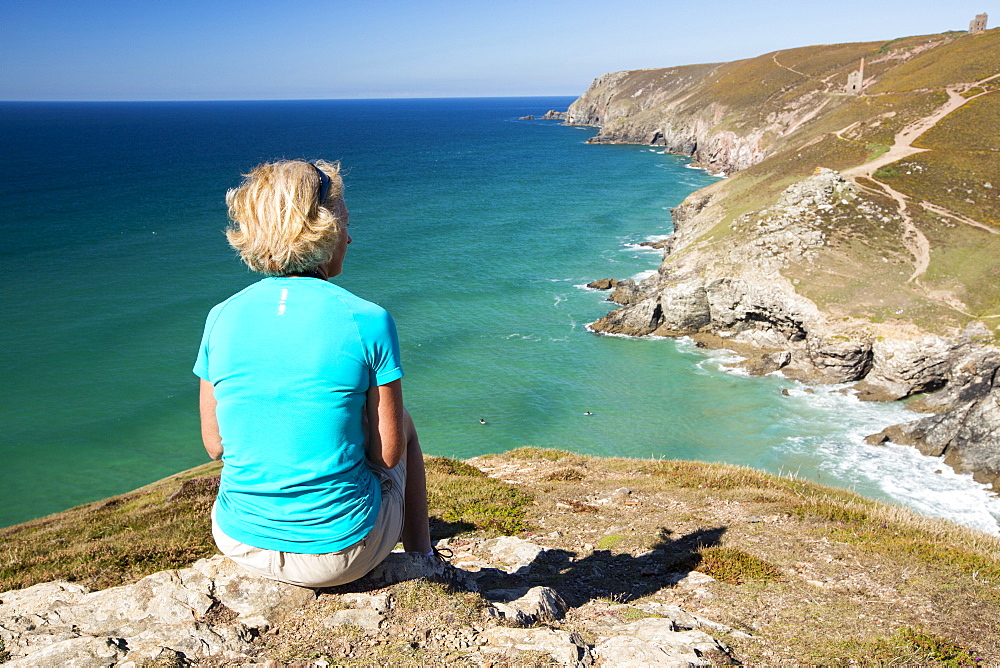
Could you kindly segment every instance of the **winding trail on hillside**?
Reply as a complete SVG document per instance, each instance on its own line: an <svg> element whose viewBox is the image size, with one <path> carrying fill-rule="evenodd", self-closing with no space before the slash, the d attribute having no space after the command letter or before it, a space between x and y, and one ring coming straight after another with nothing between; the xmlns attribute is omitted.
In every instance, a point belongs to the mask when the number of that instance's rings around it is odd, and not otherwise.
<svg viewBox="0 0 1000 668"><path fill-rule="evenodd" d="M954 111L970 101L995 91L985 90L975 95L965 97L963 93L1000 77L1000 72L974 83L960 84L946 88L948 101L932 113L907 125L895 135L893 144L886 153L865 164L843 171L842 175L861 187L870 189L856 181L863 178L879 187L896 202L899 214L902 218L904 231L903 244L914 257L914 270L907 282L919 283L919 279L927 270L930 260L930 244L926 237L919 229L908 212L906 196L884 183L873 178L874 173L881 168L910 156L930 150L912 146L913 142ZM994 234L1000 232L985 225L937 205L919 202L925 209ZM843 140L842 134L853 127L856 123L833 133ZM945 300L952 309L956 306Z"/></svg>
<svg viewBox="0 0 1000 668"><path fill-rule="evenodd" d="M777 60L777 55L782 51L778 51L774 53L773 52L772 57L773 61L777 66L799 75L808 78L814 78L809 75L794 69L788 66L784 65Z"/></svg>

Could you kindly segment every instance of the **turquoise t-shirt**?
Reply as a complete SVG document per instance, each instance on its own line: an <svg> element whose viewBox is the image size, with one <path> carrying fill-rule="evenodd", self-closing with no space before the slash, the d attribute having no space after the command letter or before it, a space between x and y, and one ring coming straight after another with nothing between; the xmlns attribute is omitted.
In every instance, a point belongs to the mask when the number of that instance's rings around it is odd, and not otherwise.
<svg viewBox="0 0 1000 668"><path fill-rule="evenodd" d="M366 465L362 421L367 389L402 378L396 326L387 311L329 282L307 277L264 278L213 308L208 316L194 373L214 386L224 463L216 507L216 522L229 537L258 548L319 555L348 547L365 537L375 524L381 503L381 486Z"/></svg>

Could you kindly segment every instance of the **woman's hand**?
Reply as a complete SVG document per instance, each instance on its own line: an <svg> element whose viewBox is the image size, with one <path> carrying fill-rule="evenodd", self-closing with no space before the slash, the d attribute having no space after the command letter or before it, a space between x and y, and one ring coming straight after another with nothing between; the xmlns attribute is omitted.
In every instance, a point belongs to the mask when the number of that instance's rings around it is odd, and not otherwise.
<svg viewBox="0 0 1000 668"><path fill-rule="evenodd" d="M367 401L366 406L369 430L368 458L372 463L387 468L393 468L405 454L406 445L405 414L402 395L401 380L398 379L387 384L370 388L367 392Z"/></svg>

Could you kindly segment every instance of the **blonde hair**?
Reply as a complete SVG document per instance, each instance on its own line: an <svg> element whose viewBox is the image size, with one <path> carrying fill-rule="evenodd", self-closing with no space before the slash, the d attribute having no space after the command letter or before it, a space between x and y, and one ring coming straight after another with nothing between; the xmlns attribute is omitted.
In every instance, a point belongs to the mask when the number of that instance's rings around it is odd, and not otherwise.
<svg viewBox="0 0 1000 668"><path fill-rule="evenodd" d="M303 161L284 160L260 165L246 175L240 187L228 191L225 198L232 223L226 232L228 241L251 270L272 276L313 270L332 259L342 235L346 234L344 222L343 187L339 164L321 160L311 164ZM329 177L329 188L323 201L319 202L323 184L317 169Z"/></svg>

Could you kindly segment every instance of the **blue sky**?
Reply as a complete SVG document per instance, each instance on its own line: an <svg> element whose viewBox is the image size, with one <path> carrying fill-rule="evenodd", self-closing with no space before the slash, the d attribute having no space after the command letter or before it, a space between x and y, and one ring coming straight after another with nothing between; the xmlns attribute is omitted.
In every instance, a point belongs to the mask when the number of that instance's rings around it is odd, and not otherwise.
<svg viewBox="0 0 1000 668"><path fill-rule="evenodd" d="M992 27L1000 23L999 0L871 0L828 3L757 0L702 2L666 0L499 0L495 1L295 0L291 2L252 0L0 0L0 100L169 100L578 95L599 75L608 71L734 60L794 46L872 40L966 29L975 13L990 12Z"/></svg>

